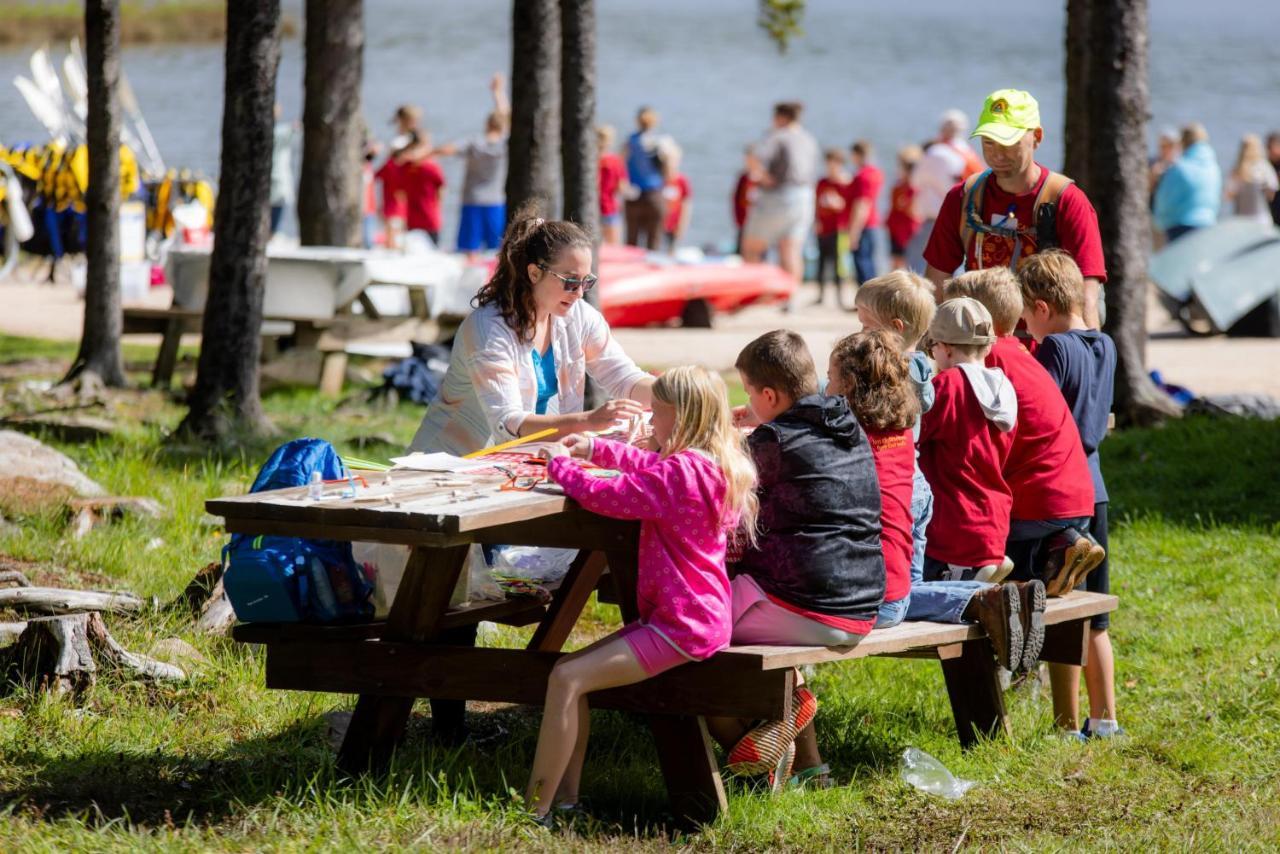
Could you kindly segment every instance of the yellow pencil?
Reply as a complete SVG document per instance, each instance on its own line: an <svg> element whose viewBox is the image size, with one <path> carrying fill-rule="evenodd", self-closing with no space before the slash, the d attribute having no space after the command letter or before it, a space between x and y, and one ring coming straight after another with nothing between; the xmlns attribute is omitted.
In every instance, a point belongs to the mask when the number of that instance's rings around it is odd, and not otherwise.
<svg viewBox="0 0 1280 854"><path fill-rule="evenodd" d="M470 459L501 451L553 435L559 432L559 428L549 428L502 443L498 444L464 455L463 459Z"/></svg>

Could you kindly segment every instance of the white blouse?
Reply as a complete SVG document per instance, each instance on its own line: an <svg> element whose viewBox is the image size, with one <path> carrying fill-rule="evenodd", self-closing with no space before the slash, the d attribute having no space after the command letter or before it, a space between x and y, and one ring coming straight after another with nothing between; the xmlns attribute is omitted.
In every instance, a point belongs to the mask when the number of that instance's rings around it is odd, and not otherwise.
<svg viewBox="0 0 1280 854"><path fill-rule="evenodd" d="M524 418L536 410L537 384L532 357L533 343L520 340L503 318L496 304L490 304L473 311L463 322L456 336L447 373L410 446L413 451L440 452L462 455L516 437ZM649 377L624 353L599 310L579 299L565 318L552 316L552 341L559 391L548 403L546 414L566 414L584 411L586 377L588 373L614 398L628 397L639 380Z"/></svg>

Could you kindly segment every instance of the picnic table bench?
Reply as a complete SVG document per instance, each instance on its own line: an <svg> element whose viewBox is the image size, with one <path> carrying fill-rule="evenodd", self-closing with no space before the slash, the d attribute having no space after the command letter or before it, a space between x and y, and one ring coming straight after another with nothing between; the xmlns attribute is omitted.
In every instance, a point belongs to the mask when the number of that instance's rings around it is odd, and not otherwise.
<svg viewBox="0 0 1280 854"><path fill-rule="evenodd" d="M544 702L547 678L591 593L605 581L616 596L624 620L634 620L639 525L586 512L551 486L527 492L499 491L497 479L470 491L430 486L433 478L421 472L393 471L388 488L373 484L364 496L307 500L304 487L209 500L207 511L225 518L227 531L401 544L412 550L387 620L359 625L241 624L232 631L236 641L266 645L266 683L268 688L357 694L355 710L339 753L339 765L351 774L384 768L402 735L416 697L536 704ZM733 646L708 660L678 667L643 683L591 694L591 706L643 713L652 732L674 815L686 823L706 823L726 807L725 794L705 716L777 719L789 715L796 666L879 656L940 660L961 744L1008 731L1002 692L989 642L978 625L908 623L872 634L855 647ZM582 549L547 606L521 599L448 606L472 543L532 545ZM1048 602L1043 660L1075 664L1086 661L1089 617L1115 609L1115 596L1078 592ZM479 648L441 643L443 632L483 620L537 627L524 649Z"/></svg>

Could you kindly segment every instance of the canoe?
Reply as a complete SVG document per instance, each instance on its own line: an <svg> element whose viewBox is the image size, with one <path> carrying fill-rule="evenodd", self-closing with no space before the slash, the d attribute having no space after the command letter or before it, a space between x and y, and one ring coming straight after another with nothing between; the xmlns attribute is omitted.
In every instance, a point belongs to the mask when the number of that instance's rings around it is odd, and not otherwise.
<svg viewBox="0 0 1280 854"><path fill-rule="evenodd" d="M1216 331L1245 335L1280 336L1280 239L1274 239L1262 245L1254 247L1216 265L1206 272L1197 274L1191 278L1191 296L1212 322Z"/></svg>
<svg viewBox="0 0 1280 854"><path fill-rule="evenodd" d="M1193 277L1207 274L1216 267L1257 246L1280 238L1280 230L1270 223L1262 223L1252 219L1229 218L1214 226L1195 230L1171 242L1153 255L1149 267L1149 275L1163 294L1177 304L1185 303L1191 296Z"/></svg>

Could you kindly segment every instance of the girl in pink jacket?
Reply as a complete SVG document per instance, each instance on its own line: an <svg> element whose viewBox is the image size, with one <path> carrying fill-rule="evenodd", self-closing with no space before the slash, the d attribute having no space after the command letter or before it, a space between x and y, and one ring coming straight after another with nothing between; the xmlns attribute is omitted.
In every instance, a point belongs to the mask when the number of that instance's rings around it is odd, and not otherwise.
<svg viewBox="0 0 1280 854"><path fill-rule="evenodd" d="M702 368L690 366L667 371L653 387L653 427L657 453L614 442L572 435L550 451L549 476L586 509L608 517L640 520L637 590L639 620L557 663L550 676L542 724L526 798L531 810L541 819L556 805L576 804L589 728L587 693L639 682L686 662L705 659L728 645L731 631L731 593L725 566L726 532L742 522L753 531L756 508L754 467L734 424L721 377ZM589 473L572 460L573 456L589 459L595 465L621 472L608 479Z"/></svg>

